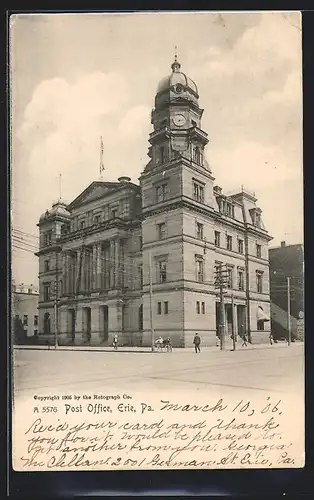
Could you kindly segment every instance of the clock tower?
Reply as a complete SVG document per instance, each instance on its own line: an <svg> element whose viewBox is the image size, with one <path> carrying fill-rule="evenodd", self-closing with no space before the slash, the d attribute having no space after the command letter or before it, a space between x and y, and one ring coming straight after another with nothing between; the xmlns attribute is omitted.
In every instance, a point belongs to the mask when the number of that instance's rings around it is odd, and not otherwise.
<svg viewBox="0 0 314 500"><path fill-rule="evenodd" d="M153 130L150 135L148 155L150 159L139 179L142 191L143 293L143 345L150 345L154 336L170 336L174 345L184 347L194 332L189 333L184 307L186 296L185 290L188 282L195 280L197 263L194 255L203 255L204 241L195 243L187 240L187 228L192 225L194 237L195 220L203 210L209 211L214 209L213 183L214 179L204 153L208 140L207 133L200 128L203 111L200 107L198 89L194 81L181 71L181 66L176 56L171 66L171 73L159 82L151 115ZM187 258L192 260L191 267L187 269Z"/></svg>

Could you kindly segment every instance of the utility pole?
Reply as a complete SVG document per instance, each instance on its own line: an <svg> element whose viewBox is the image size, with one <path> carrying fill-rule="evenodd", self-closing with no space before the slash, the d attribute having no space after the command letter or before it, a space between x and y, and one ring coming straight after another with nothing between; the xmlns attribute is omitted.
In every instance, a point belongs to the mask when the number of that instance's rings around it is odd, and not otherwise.
<svg viewBox="0 0 314 500"><path fill-rule="evenodd" d="M233 347L233 351L236 351L236 341L234 323L234 297L233 292L231 296L232 312L232 333Z"/></svg>
<svg viewBox="0 0 314 500"><path fill-rule="evenodd" d="M291 303L290 294L290 277L287 277L287 297L288 305L287 303L288 325L288 344L290 347L291 343L291 324L290 305L290 301Z"/></svg>
<svg viewBox="0 0 314 500"><path fill-rule="evenodd" d="M153 294L152 285L152 268L151 257L151 253L150 249L148 253L149 261L149 286L150 306L150 317L151 337L151 347L152 353L154 350L155 338L154 334L153 317L153 313L152 298Z"/></svg>
<svg viewBox="0 0 314 500"><path fill-rule="evenodd" d="M56 264L55 262L56 268L56 272L55 291L54 309L55 323L55 349L59 348L58 347L58 287L58 254L56 251Z"/></svg>
<svg viewBox="0 0 314 500"><path fill-rule="evenodd" d="M215 285L216 286L214 287L219 288L220 300L220 319L219 324L220 346L220 350L225 350L225 326L224 293L224 289L225 281L223 276L223 272L222 265L221 263L216 271Z"/></svg>

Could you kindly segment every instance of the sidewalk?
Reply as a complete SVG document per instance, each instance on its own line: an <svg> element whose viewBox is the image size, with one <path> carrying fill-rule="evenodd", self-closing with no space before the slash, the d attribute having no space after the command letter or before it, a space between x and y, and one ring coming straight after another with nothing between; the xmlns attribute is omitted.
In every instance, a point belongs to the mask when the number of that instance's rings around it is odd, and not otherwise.
<svg viewBox="0 0 314 500"><path fill-rule="evenodd" d="M156 351L152 352L151 347L119 347L118 351L114 351L113 347L109 346L101 347L103 346L85 346L80 345L76 346L58 346L57 351L80 351L103 352L138 353L170 354L164 350L162 351ZM236 347L236 351L257 350L288 348L288 344L285 342L280 342L272 345L268 344L248 344L247 347L242 347L242 343L238 343ZM13 347L15 350L47 350L56 351L55 346L37 345L24 345L26 346L18 345ZM192 350L195 350L193 346L189 347L183 348L173 348L172 353L179 353L181 354L188 353ZM201 350L207 352L219 352L221 348L214 346L210 347L201 347ZM292 343L290 347L303 346L303 342L300 341ZM227 344L224 352L233 351L232 344Z"/></svg>

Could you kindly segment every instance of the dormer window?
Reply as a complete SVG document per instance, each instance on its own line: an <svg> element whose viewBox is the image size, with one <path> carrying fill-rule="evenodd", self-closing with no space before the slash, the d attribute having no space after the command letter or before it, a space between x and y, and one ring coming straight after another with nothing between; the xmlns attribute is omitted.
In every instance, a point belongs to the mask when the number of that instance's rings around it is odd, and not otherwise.
<svg viewBox="0 0 314 500"><path fill-rule="evenodd" d="M202 154L201 156L200 148L199 147L195 147L194 149L194 153L193 158L196 163L200 165L201 164Z"/></svg>

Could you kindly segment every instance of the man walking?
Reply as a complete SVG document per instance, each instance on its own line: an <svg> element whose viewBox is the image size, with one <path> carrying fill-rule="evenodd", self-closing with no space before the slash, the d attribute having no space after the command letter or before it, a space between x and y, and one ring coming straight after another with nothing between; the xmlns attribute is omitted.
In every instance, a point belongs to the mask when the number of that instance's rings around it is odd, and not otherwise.
<svg viewBox="0 0 314 500"><path fill-rule="evenodd" d="M195 347L195 351L196 353L200 353L200 345L201 341L200 336L196 333L194 337L194 338L193 342Z"/></svg>
<svg viewBox="0 0 314 500"><path fill-rule="evenodd" d="M247 342L248 342L247 338L246 333L243 333L242 340L243 340L242 347L244 346L247 347Z"/></svg>

